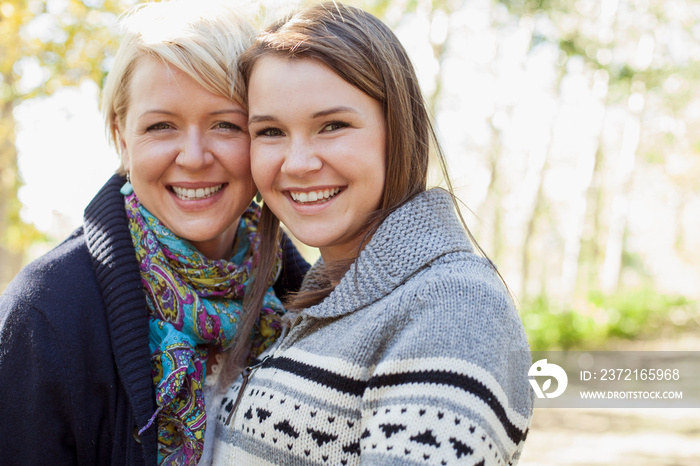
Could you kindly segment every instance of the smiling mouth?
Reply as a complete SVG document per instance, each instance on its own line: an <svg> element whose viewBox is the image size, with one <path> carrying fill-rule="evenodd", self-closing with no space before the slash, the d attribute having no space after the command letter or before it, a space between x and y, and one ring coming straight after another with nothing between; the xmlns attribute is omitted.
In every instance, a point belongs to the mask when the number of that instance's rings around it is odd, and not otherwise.
<svg viewBox="0 0 700 466"><path fill-rule="evenodd" d="M215 186L210 187L193 189L187 188L183 188L175 186L171 186L172 192L180 199L184 201L189 201L205 199L211 197L223 188L223 183Z"/></svg>
<svg viewBox="0 0 700 466"><path fill-rule="evenodd" d="M342 188L338 187L339 188L326 189L307 192L301 192L289 191L291 198L298 204L319 204L327 202L341 192Z"/></svg>

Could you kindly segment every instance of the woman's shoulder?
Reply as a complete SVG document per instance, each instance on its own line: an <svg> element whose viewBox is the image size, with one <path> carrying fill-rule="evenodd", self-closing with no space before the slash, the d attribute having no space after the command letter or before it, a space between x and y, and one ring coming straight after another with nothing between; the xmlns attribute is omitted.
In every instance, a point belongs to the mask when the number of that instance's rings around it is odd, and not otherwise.
<svg viewBox="0 0 700 466"><path fill-rule="evenodd" d="M488 439L507 458L511 458L525 436L532 411L533 401L527 375L531 363L527 339L515 306L506 288L488 260L463 251L445 255L425 266L394 293L400 293L400 300L386 307L394 313L393 320L385 320L382 349L374 366L373 381L378 398L386 390L410 386L411 395L422 407L413 431L417 433L419 425L429 427L436 436L444 423L441 419L446 412L452 411L454 422L468 420L471 430L453 424L450 429L462 436L460 443L481 446L480 440ZM475 457L485 453L494 454L490 447L475 453ZM420 417L432 412L431 420ZM379 441L380 434L371 441Z"/></svg>
<svg viewBox="0 0 700 466"><path fill-rule="evenodd" d="M442 256L428 264L406 282L405 288L411 287L416 289L411 291L418 294L419 298L444 302L446 306L454 306L465 308L477 306L498 307L506 307L515 310L512 298L504 282L501 278L493 264L487 259L468 251L457 251Z"/></svg>
<svg viewBox="0 0 700 466"><path fill-rule="evenodd" d="M100 354L109 336L102 300L92 270L91 262L82 233L78 232L46 254L27 265L10 284L0 298L0 353L5 353L0 364L17 364L17 358L33 366L34 373L38 374L55 364L68 361L74 369L84 362L89 354ZM95 344L85 344L86 340Z"/></svg>
<svg viewBox="0 0 700 466"><path fill-rule="evenodd" d="M45 310L49 314L53 308L57 312L62 309L65 317L68 318L70 308L80 305L81 307L99 299L91 260L81 227L67 239L50 251L26 265L8 286L0 300L0 313L4 314L22 308L26 309Z"/></svg>
<svg viewBox="0 0 700 466"><path fill-rule="evenodd" d="M86 208L83 226L79 227L62 242L45 254L26 265L9 286L5 293L30 298L36 298L42 296L54 296L68 297L68 290L79 290L94 284L96 280L93 259L102 261L107 259L98 256L108 256L116 251L120 252L126 248L132 249L123 202L123 197L118 190L124 181L123 177L115 175L108 179Z"/></svg>
<svg viewBox="0 0 700 466"><path fill-rule="evenodd" d="M39 279L48 279L54 275L58 278L66 278L75 267L81 264L89 263L89 255L82 226L75 230L65 239L46 253L30 262L27 266L25 266L18 276L23 278L32 280ZM65 273L61 274L59 268L63 268Z"/></svg>
<svg viewBox="0 0 700 466"><path fill-rule="evenodd" d="M448 346L453 345L455 351L469 351L468 347L460 344L452 345L460 341L479 341L496 350L499 344L515 350L528 350L528 342L516 307L511 295L492 264L486 259L469 252L460 251L443 256L421 270L397 290L401 295L400 299L406 309L410 309L409 320L412 326L420 328L425 341L432 340Z"/></svg>

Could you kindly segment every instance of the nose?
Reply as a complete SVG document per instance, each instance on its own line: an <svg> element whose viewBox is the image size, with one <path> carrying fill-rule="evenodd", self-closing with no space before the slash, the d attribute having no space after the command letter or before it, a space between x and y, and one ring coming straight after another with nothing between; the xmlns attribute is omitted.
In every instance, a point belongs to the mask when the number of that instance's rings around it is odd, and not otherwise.
<svg viewBox="0 0 700 466"><path fill-rule="evenodd" d="M189 130L185 133L181 142L180 151L177 157L176 162L179 166L189 171L196 171L204 168L211 164L214 158L208 146L207 139L201 130L194 128Z"/></svg>
<svg viewBox="0 0 700 466"><path fill-rule="evenodd" d="M289 149L285 157L281 168L281 172L291 177L299 178L309 174L320 170L323 164L314 147L310 142L301 138L296 138L291 141Z"/></svg>

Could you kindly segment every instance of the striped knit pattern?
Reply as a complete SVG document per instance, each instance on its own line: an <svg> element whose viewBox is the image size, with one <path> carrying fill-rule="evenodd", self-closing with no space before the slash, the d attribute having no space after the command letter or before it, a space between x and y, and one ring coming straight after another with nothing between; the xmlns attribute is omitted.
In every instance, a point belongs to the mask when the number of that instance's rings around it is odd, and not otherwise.
<svg viewBox="0 0 700 466"><path fill-rule="evenodd" d="M516 463L532 416L533 397L527 378L530 358L524 330L509 295L487 261L475 255L448 197L442 190L431 190L416 197L386 219L334 292L322 303L306 310L281 344L267 353L269 358L252 374L229 424L225 424L241 386L240 381L216 401L222 407L217 418L214 464L348 465L353 464L438 464L506 465ZM321 261L309 273L303 286L312 288L324 269Z"/></svg>

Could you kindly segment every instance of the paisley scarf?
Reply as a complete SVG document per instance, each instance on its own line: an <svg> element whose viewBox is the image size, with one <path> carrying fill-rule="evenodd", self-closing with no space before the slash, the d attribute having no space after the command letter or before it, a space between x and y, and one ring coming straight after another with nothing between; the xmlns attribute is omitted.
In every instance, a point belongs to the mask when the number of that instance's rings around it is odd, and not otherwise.
<svg viewBox="0 0 700 466"><path fill-rule="evenodd" d="M231 260L208 260L191 243L176 236L142 206L134 193L127 188L125 202L132 239L136 252L149 311L149 330L152 373L156 394L157 410L147 425L142 428L140 433L157 421L159 449L157 462L161 465L195 465L202 454L205 429L205 412L203 388L209 348L227 349L233 342L242 312L242 301L252 268L258 257L259 238L257 227L260 216L259 208L253 203L241 217L237 234L236 249ZM259 354L275 340L281 332L283 307L271 288L266 293L263 308L252 336L251 357ZM278 259L273 277L277 278L281 265Z"/></svg>

